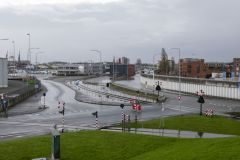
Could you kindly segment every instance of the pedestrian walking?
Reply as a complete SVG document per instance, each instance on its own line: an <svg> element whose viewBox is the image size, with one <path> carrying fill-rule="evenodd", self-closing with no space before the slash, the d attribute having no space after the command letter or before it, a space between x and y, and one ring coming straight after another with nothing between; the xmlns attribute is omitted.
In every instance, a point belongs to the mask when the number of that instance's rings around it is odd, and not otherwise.
<svg viewBox="0 0 240 160"><path fill-rule="evenodd" d="M5 117L8 117L7 111L8 107L8 99L6 95L2 94L1 96L0 94L0 105L2 109L3 114L4 112Z"/></svg>
<svg viewBox="0 0 240 160"><path fill-rule="evenodd" d="M1 94L0 96L0 106L3 112L3 98Z"/></svg>
<svg viewBox="0 0 240 160"><path fill-rule="evenodd" d="M7 95L3 95L3 108L6 119L8 116L7 109L8 111L8 99Z"/></svg>

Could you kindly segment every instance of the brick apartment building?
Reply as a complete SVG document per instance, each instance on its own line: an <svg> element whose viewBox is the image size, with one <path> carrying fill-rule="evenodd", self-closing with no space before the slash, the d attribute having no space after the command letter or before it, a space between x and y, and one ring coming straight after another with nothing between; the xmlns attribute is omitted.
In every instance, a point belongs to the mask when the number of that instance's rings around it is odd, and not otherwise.
<svg viewBox="0 0 240 160"><path fill-rule="evenodd" d="M226 73L226 77L229 78L230 78L233 76L238 77L239 75L240 62L240 58L233 58L233 62L204 62L204 59L196 59L190 58L180 59L181 75L181 76L185 77L202 78L207 78L212 76L212 73L218 73L222 74L224 72Z"/></svg>
<svg viewBox="0 0 240 160"><path fill-rule="evenodd" d="M239 76L240 60L240 58L235 58L233 59L233 63L234 71L236 76Z"/></svg>
<svg viewBox="0 0 240 160"><path fill-rule="evenodd" d="M205 78L207 74L205 66L204 59L186 58L180 60L181 76L184 77L202 78Z"/></svg>

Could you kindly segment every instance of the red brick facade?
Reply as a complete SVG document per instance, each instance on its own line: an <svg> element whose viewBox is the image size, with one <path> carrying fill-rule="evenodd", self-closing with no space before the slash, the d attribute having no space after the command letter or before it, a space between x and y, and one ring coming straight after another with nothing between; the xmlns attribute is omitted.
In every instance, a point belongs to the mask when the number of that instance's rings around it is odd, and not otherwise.
<svg viewBox="0 0 240 160"><path fill-rule="evenodd" d="M236 76L238 76L238 75L240 71L240 58L234 58L233 61L234 71Z"/></svg>
<svg viewBox="0 0 240 160"><path fill-rule="evenodd" d="M206 71L204 61L203 59L197 59L187 58L185 59L181 59L180 62L181 76L184 77L203 78L207 77L206 76Z"/></svg>

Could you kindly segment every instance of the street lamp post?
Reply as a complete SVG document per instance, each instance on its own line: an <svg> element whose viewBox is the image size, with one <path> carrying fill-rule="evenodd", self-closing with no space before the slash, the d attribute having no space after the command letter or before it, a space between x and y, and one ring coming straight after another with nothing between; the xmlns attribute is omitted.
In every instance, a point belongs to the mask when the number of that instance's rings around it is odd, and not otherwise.
<svg viewBox="0 0 240 160"><path fill-rule="evenodd" d="M113 72L112 82L114 82L115 78L115 57L114 55L113 62L113 66L112 67L113 69L112 74Z"/></svg>
<svg viewBox="0 0 240 160"><path fill-rule="evenodd" d="M155 60L154 62L156 56L160 54L154 54L153 57L153 81L155 81L155 75L154 68L154 64Z"/></svg>
<svg viewBox="0 0 240 160"><path fill-rule="evenodd" d="M32 50L39 50L41 48L35 47L34 48L30 48L31 52L30 53L30 72L32 69L31 57L32 53L33 55ZM37 53L39 52L35 53L35 54L39 54ZM38 53L42 53L44 52L40 52ZM34 69L35 71L35 68Z"/></svg>
<svg viewBox="0 0 240 160"><path fill-rule="evenodd" d="M99 129L98 122L98 111L94 112L92 114L95 118L95 125L97 131Z"/></svg>
<svg viewBox="0 0 240 160"><path fill-rule="evenodd" d="M99 66L100 70L99 71L101 76L102 72L102 52L99 50L92 50L90 51L97 52L99 55L100 60L99 58L100 62L100 68Z"/></svg>
<svg viewBox="0 0 240 160"><path fill-rule="evenodd" d="M37 71L38 60L38 56L39 54L43 54L45 52L39 52L35 53L36 58L35 56L35 64L36 62L35 66L36 64L36 69Z"/></svg>
<svg viewBox="0 0 240 160"><path fill-rule="evenodd" d="M13 47L13 60L14 70L13 68L14 72L13 70L14 74L12 75L15 75L16 66L15 61L15 41L12 41Z"/></svg>
<svg viewBox="0 0 240 160"><path fill-rule="evenodd" d="M2 41L9 41L9 39L7 38L2 38L4 39L0 39Z"/></svg>
<svg viewBox="0 0 240 160"><path fill-rule="evenodd" d="M181 111L181 68L180 63L181 53L180 48L172 48L170 49L177 50L178 50L179 57L178 70L179 74L178 72L179 76L178 77L179 79L179 96L178 94L179 105L180 113Z"/></svg>
<svg viewBox="0 0 240 160"><path fill-rule="evenodd" d="M25 34L28 36L29 43L28 52L28 57L27 55L29 62L30 60L30 66L31 64L31 34L29 33Z"/></svg>
<svg viewBox="0 0 240 160"><path fill-rule="evenodd" d="M201 90L197 92L198 97L199 95L198 103L200 103L200 115L202 115L202 106L204 102L205 104L205 101L203 97L203 96L205 93Z"/></svg>
<svg viewBox="0 0 240 160"><path fill-rule="evenodd" d="M124 110L124 104L120 104L120 107L122 111L121 118L122 116L122 131L124 131L125 127L125 123Z"/></svg>

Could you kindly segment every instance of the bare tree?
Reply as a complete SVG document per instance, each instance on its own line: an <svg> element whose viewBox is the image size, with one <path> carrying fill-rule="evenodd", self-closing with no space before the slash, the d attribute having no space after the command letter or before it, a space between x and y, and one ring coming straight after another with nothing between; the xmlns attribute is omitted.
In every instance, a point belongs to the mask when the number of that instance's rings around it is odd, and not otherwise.
<svg viewBox="0 0 240 160"><path fill-rule="evenodd" d="M161 59L159 63L159 73L162 74L168 75L169 71L170 71L170 67L169 63L168 56L164 48L162 48L161 57Z"/></svg>

